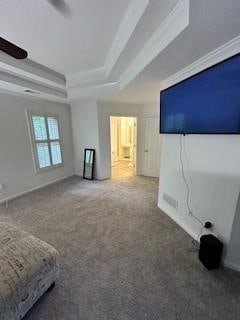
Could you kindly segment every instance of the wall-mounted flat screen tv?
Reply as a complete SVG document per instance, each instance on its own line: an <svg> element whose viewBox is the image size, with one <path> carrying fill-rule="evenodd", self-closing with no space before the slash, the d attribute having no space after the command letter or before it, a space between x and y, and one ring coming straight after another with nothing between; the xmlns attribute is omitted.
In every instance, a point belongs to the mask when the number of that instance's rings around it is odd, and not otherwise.
<svg viewBox="0 0 240 320"><path fill-rule="evenodd" d="M240 134L240 53L234 56L205 70L162 91L160 95L160 133L171 134Z"/></svg>

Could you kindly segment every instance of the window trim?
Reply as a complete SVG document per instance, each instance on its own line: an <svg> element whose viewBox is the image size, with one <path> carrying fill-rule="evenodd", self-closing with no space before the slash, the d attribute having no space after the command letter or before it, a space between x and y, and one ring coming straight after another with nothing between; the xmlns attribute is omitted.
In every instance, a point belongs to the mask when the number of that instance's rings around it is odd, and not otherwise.
<svg viewBox="0 0 240 320"><path fill-rule="evenodd" d="M62 147L61 131L59 118L58 115L52 113L44 112L40 112L26 109L26 112L29 132L31 144L32 154L34 164L34 168L36 173L47 171L64 166L64 163ZM41 140L38 142L35 140L35 136L32 119L33 116L40 116L44 117L47 134L47 140ZM47 143L48 146L50 162L50 166L49 166L42 168L39 167L39 164L37 152L37 143L43 143ZM52 139L54 140L49 139L50 135L49 134L49 130L47 120L48 117L53 117L57 119L58 127L59 139ZM50 147L51 142L59 142L62 162L58 164L52 164L52 162L51 145Z"/></svg>

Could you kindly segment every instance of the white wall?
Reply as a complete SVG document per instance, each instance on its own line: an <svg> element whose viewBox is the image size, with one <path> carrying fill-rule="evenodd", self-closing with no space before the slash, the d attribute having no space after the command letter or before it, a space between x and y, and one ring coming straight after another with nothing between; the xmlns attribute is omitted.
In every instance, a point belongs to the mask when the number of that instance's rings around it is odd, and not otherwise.
<svg viewBox="0 0 240 320"><path fill-rule="evenodd" d="M71 105L73 132L74 146L74 153L75 173L82 176L83 168L83 164L84 148L92 148L96 149L96 166L95 179L106 179L111 177L111 157L110 134L110 116L128 116L137 117L137 166L136 171L138 175L143 174L144 141L144 122L146 117L153 116L159 117L159 102L144 105L104 101L78 101L74 101Z"/></svg>
<svg viewBox="0 0 240 320"><path fill-rule="evenodd" d="M138 104L134 104L114 102L98 101L98 120L99 130L100 164L100 179L105 179L111 177L111 156L110 133L110 116L124 116L137 117L138 121L137 126L137 169L136 167L137 174L141 174L142 160L142 139L142 117L141 119L143 106Z"/></svg>
<svg viewBox="0 0 240 320"><path fill-rule="evenodd" d="M62 178L66 176L73 175L73 161L72 152L73 154L71 123L69 106L64 104L49 102L44 102L37 100L29 99L1 93L0 96L0 183L5 185L2 193L0 190L0 201L26 191ZM27 122L25 108L42 112L49 112L58 115L59 119L62 142L62 146L64 166L52 169L39 173L35 173Z"/></svg>
<svg viewBox="0 0 240 320"><path fill-rule="evenodd" d="M155 101L157 102L147 103L149 104L144 104L142 112L142 117L159 117L160 113L160 105L159 101Z"/></svg>
<svg viewBox="0 0 240 320"><path fill-rule="evenodd" d="M73 131L74 155L74 163L75 173L80 176L84 175L83 174L84 150L86 148L91 148L96 150L96 165L94 173L94 177L100 180L100 164L99 145L98 120L97 101L76 101L71 104L72 123Z"/></svg>
<svg viewBox="0 0 240 320"><path fill-rule="evenodd" d="M237 205L234 218L232 231L230 241L228 245L227 255L225 261L226 259L226 266L227 266L238 271L240 271L240 193L239 195Z"/></svg>
<svg viewBox="0 0 240 320"><path fill-rule="evenodd" d="M240 136L208 135L187 135L184 139L185 145L184 164L189 178L191 175L191 206L193 211L203 222L210 221L214 224L214 233L227 245L230 241L233 221L235 215L240 186ZM200 226L194 219L189 216L186 204L186 190L181 173L180 161L179 157L180 147L179 135L162 135L160 176L159 199L158 204L161 209L170 216L190 234L196 238L200 231ZM164 192L178 201L178 209L176 210L167 204L163 199Z"/></svg>

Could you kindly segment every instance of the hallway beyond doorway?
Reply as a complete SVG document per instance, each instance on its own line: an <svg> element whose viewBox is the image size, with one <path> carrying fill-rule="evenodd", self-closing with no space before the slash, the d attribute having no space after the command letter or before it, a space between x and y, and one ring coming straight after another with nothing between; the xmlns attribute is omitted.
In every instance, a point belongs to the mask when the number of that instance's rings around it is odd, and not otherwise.
<svg viewBox="0 0 240 320"><path fill-rule="evenodd" d="M132 117L110 116L110 124L111 146L111 174L112 178L127 177L135 175L136 167L136 148L137 126L137 117Z"/></svg>
<svg viewBox="0 0 240 320"><path fill-rule="evenodd" d="M122 160L123 161L120 161L112 167L112 178L128 177L133 176L134 176L134 169L130 161L126 161Z"/></svg>

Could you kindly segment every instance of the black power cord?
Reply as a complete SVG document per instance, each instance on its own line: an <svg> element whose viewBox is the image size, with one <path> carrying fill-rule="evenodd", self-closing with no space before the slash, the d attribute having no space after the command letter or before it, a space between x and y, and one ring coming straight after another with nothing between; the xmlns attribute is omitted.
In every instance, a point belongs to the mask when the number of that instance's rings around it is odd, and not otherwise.
<svg viewBox="0 0 240 320"><path fill-rule="evenodd" d="M212 223L208 221L204 223L196 216L194 215L190 205L190 188L185 172L182 154L183 152L183 144L182 139L184 136L185 135L180 135L180 154L181 170L183 179L186 186L187 192L187 199L186 199L188 211L189 216L190 216L196 220L201 226L201 229L195 241L193 238L192 241L193 248L189 249L188 251L189 253L193 252L197 252L199 249L199 240L202 234L204 229L211 229L213 225L212 224Z"/></svg>

